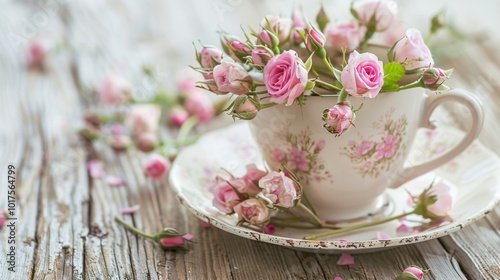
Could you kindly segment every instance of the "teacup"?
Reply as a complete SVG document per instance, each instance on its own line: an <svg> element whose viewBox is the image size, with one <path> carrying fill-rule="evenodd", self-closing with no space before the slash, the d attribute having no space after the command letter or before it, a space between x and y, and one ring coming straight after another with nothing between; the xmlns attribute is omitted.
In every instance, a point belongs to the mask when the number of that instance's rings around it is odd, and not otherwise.
<svg viewBox="0 0 500 280"><path fill-rule="evenodd" d="M430 171L451 160L469 146L478 135L483 125L483 113L480 101L473 95L463 90L455 89L442 93L435 93L418 88L395 93L380 93L375 99L349 98L353 108L363 107L358 111L355 126L337 138L323 128L322 111L336 104L337 96L323 97L312 96L307 98L304 106L275 106L261 111L251 123L250 128L269 168L276 170L285 165L298 176L310 201L318 211L323 219L331 221L347 221L369 216L378 211L385 205L384 192L387 188L395 188L416 177ZM414 166L404 166L418 128L434 128L434 123L430 121L430 117L435 108L446 102L456 102L466 106L471 114L472 125L459 144L447 152L427 162Z"/></svg>

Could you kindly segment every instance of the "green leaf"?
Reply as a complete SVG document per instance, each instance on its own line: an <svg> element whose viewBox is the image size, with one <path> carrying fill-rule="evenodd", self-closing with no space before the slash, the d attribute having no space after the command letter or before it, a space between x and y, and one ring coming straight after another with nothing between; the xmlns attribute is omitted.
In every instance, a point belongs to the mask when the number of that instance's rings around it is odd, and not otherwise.
<svg viewBox="0 0 500 280"><path fill-rule="evenodd" d="M396 92L400 90L400 88L398 84L391 84L385 85L385 83L381 90L386 92L389 91L396 91Z"/></svg>
<svg viewBox="0 0 500 280"><path fill-rule="evenodd" d="M337 81L341 81L341 79L342 71L339 70L335 68L333 68L333 73Z"/></svg>
<svg viewBox="0 0 500 280"><path fill-rule="evenodd" d="M314 52L312 52L308 59L307 59L305 63L305 67L308 73L311 69L312 65L313 61L312 63L312 58L314 54Z"/></svg>
<svg viewBox="0 0 500 280"><path fill-rule="evenodd" d="M321 8L318 14L317 13L316 21L318 24L320 30L323 32L326 26L330 21L330 20L326 14L322 5Z"/></svg>
<svg viewBox="0 0 500 280"><path fill-rule="evenodd" d="M384 86L386 85L390 85L395 84L403 77L405 73L405 68L400 64L402 63L395 62L391 62L384 65L384 75L385 73L384 80Z"/></svg>

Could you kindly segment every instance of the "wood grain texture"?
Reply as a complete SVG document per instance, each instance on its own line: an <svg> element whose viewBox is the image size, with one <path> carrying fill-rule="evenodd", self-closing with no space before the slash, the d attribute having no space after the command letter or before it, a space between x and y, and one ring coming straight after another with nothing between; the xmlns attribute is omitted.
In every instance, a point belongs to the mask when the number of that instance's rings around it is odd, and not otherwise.
<svg viewBox="0 0 500 280"><path fill-rule="evenodd" d="M139 95L151 91L159 85L144 79L140 67L146 63L163 70L167 80L169 71L179 66L167 66L182 61L171 42L166 42L170 31L157 22L144 20L144 14L150 14L164 24L170 23L170 19L160 17L172 6L160 1L74 1L57 5L57 11L48 18L47 28L37 30L38 34L60 39L70 47L49 56L45 73L26 70L23 55L6 40L0 40L1 51L0 132L0 209L5 209L6 203L3 195L6 191L4 172L8 163L14 163L17 169L17 195L19 220L17 234L17 272L12 274L6 270L5 258L0 257L0 279L333 279L336 275L346 279L392 279L411 263L432 270L426 279L500 279L500 207L487 217L452 235L423 243L401 247L382 252L355 256L356 264L352 266L336 266L339 256L305 253L240 238L214 228L202 229L197 219L181 206L166 182L152 182L143 175L142 164L146 156L134 150L118 154L99 142L91 146L76 138L75 130L81 123L82 111L97 107L93 88L109 71L118 71L135 83L134 93ZM496 135L500 129L500 84L497 80L500 73L500 60L496 54L496 45L487 40L468 43L461 59L450 62L457 68L455 85L466 88L480 96L485 104L486 122L481 141L498 152L499 143ZM165 252L153 243L127 231L113 220L122 208L138 204L142 208L134 215L124 215L124 219L146 232L156 233L166 226L194 234L196 241L190 252ZM25 1L9 3L13 16L0 23L0 30L6 34L20 31L13 17L30 17L41 9L35 2ZM90 178L85 165L90 158L103 160L106 174L124 178L127 184L122 187L110 186L105 179ZM459 108L446 107L443 114L450 117L445 122L454 123L465 130L467 124L460 116L465 113ZM3 242L7 237L6 230L0 230L0 254L5 255L7 249ZM169 139L176 132L163 129L162 138Z"/></svg>

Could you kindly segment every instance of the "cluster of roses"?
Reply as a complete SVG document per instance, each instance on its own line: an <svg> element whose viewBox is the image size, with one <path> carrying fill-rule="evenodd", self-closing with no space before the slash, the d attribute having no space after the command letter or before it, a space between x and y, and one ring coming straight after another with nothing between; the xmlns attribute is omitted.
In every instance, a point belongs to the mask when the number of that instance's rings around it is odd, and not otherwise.
<svg viewBox="0 0 500 280"><path fill-rule="evenodd" d="M205 92L195 86L195 78L191 75L184 75L179 78L178 83L179 95L171 96L163 92L158 94L150 100L141 102L134 101L131 93L133 88L130 82L121 76L114 74L108 74L96 89L99 101L105 112L113 112L108 114L89 111L84 115L84 126L80 131L80 135L89 141L98 140L104 141L117 152L122 152L134 146L139 150L146 153L153 153L144 163L144 171L151 179L160 180L166 177L170 168L170 162L176 156L177 148L188 143L187 135L179 136L184 139L179 139L169 142L163 142L159 140L159 132L162 116L167 113L169 122L172 126L179 127L186 134L188 129L182 129L183 125L190 128L199 122L206 122L212 119L215 115L214 105Z"/></svg>
<svg viewBox="0 0 500 280"><path fill-rule="evenodd" d="M319 88L338 94L337 104L323 112L324 127L331 133L339 135L351 127L356 117L355 111L347 100L349 96L355 97L374 98L381 92L397 91L417 87L421 87L436 91L447 90L443 84L452 72L433 67L434 63L432 56L419 31L415 29L410 29L388 49L388 63L384 64L375 54L367 52L357 52L364 50L375 33L385 33L396 21L396 4L388 0L363 0L354 2L351 11L353 20L328 25L329 20L322 9L317 18L319 28L308 22L302 14L295 12L292 18L281 18L277 16L267 16L260 23L260 31L251 30L252 39L247 33L245 41L228 34L222 34L222 50L213 46L204 46L197 54L197 59L201 67L196 69L204 75L205 80L200 82L198 86L217 94L231 93L237 96L227 109L232 117L248 120L254 118L259 110L279 104L291 105L295 103L302 105L307 94L320 95ZM398 83L405 74L417 74L413 82L403 85ZM331 61L340 55L342 70L335 68ZM442 26L444 22L433 20L433 24ZM347 63L341 56L350 53ZM308 53L303 59L298 53ZM334 79L333 83L325 82L329 79ZM319 64L313 57L319 58Z"/></svg>

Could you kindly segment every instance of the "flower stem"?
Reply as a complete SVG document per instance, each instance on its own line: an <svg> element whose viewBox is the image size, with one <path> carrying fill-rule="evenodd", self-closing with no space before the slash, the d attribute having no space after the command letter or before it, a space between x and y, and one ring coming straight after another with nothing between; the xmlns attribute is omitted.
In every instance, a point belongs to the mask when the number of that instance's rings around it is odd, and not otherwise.
<svg viewBox="0 0 500 280"><path fill-rule="evenodd" d="M115 217L115 221L121 224L129 230L145 238L147 238L153 240L154 240L154 236L141 231L123 220L123 219L117 216Z"/></svg>
<svg viewBox="0 0 500 280"><path fill-rule="evenodd" d="M319 80L315 80L316 85L323 88L337 91L340 91L341 89L333 85L323 81Z"/></svg>
<svg viewBox="0 0 500 280"><path fill-rule="evenodd" d="M316 209L315 209L313 205L309 200L305 192L304 193L303 191L302 196L307 204L311 207L310 208L315 215L320 219L321 219L319 214Z"/></svg>
<svg viewBox="0 0 500 280"><path fill-rule="evenodd" d="M347 99L348 95L347 91L343 88L342 88L339 93L338 102L338 103L342 103L343 102Z"/></svg>
<svg viewBox="0 0 500 280"><path fill-rule="evenodd" d="M193 128L198 122L198 118L195 116L190 116L186 121L181 127L177 136L176 141L182 142L186 140L190 132Z"/></svg>
<svg viewBox="0 0 500 280"><path fill-rule="evenodd" d="M270 222L276 226L285 228L286 227L300 229L317 229L321 227L314 225L303 225L291 224L283 222L273 220Z"/></svg>
<svg viewBox="0 0 500 280"><path fill-rule="evenodd" d="M309 215L313 218L313 223L321 227L322 225L322 223L318 216L315 215L310 209L300 202L296 205L298 206L303 210Z"/></svg>
<svg viewBox="0 0 500 280"><path fill-rule="evenodd" d="M414 214L414 211L410 211L412 212L405 213L392 217L376 221L361 224L343 228L312 235L306 236L305 235L304 239L309 240L317 239L317 238L329 236L331 235L343 233L355 230L373 226L381 224L392 221L411 214Z"/></svg>
<svg viewBox="0 0 500 280"><path fill-rule="evenodd" d="M412 83L405 85L402 86L401 85L400 90L404 90L414 88L421 87L425 87L425 85L424 85L422 80L420 79Z"/></svg>
<svg viewBox="0 0 500 280"><path fill-rule="evenodd" d="M333 67L329 61L328 60L326 56L322 58L322 60L331 73L335 72L334 71Z"/></svg>

